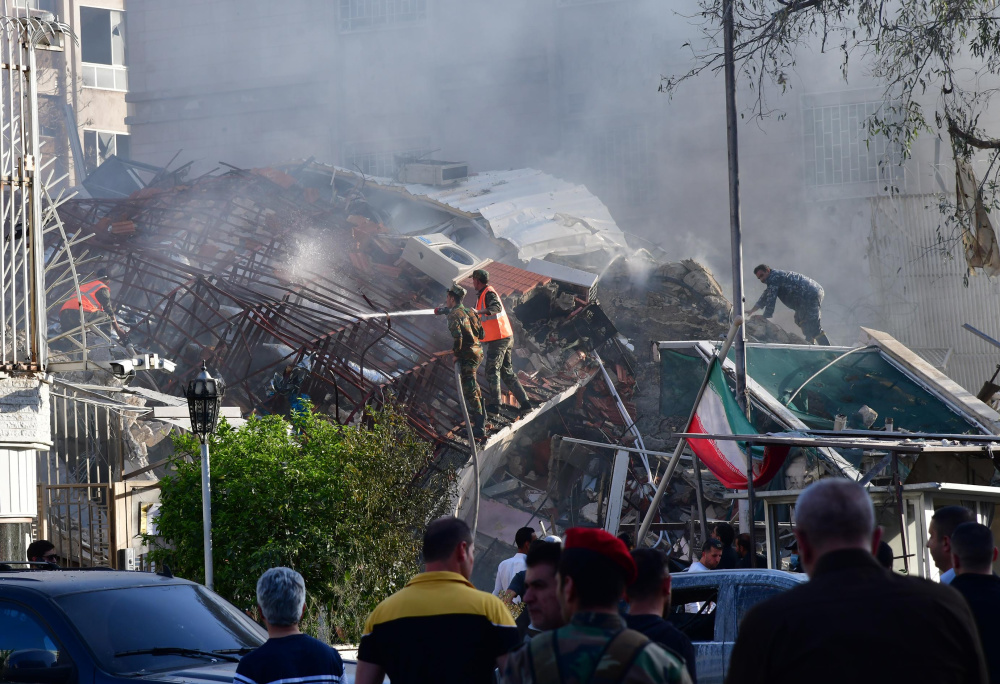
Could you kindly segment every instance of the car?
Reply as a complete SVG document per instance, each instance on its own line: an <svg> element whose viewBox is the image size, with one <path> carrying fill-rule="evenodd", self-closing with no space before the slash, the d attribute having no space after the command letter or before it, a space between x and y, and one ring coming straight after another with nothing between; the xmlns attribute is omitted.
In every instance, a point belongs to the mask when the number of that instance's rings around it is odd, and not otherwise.
<svg viewBox="0 0 1000 684"><path fill-rule="evenodd" d="M240 658L267 640L267 632L246 614L201 584L163 574L101 570L9 570L0 571L0 682L51 684L112 684L125 681L168 682L174 684L231 682ZM352 682L356 663L345 661L345 682Z"/></svg>
<svg viewBox="0 0 1000 684"><path fill-rule="evenodd" d="M748 610L761 601L788 590L807 580L805 574L766 569L750 570L720 570L705 572L680 572L671 574L672 587L671 610L667 619L688 636L695 647L698 684L722 684L741 621Z"/></svg>

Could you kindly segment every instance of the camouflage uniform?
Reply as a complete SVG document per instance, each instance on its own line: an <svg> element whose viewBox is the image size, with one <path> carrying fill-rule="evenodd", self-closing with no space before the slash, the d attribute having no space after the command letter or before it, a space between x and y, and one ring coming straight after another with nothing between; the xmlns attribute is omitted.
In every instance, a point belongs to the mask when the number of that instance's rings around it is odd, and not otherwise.
<svg viewBox="0 0 1000 684"><path fill-rule="evenodd" d="M460 303L447 316L449 331L454 339L453 352L460 365L460 372L463 392L471 419L475 425L482 425L484 418L482 395L476 379L477 370L483 358L483 352L480 340L483 332L478 316L471 310Z"/></svg>
<svg viewBox="0 0 1000 684"><path fill-rule="evenodd" d="M513 337L507 337L485 343L486 349L486 359L485 372L489 394L492 401L499 405L501 401L501 379L504 384L514 395L521 407L529 407L531 403L524 389L513 370L512 356L513 346ZM486 310L491 314L498 314L502 309L502 304L494 292L488 291L485 298Z"/></svg>
<svg viewBox="0 0 1000 684"><path fill-rule="evenodd" d="M766 289L753 308L762 309L764 318L769 318L773 316L776 300L779 300L795 312L795 322L801 329L808 342L812 342L818 338L825 341L825 335L822 329L820 308L824 295L824 290L817 282L801 274L794 272L771 269L766 282Z"/></svg>
<svg viewBox="0 0 1000 684"><path fill-rule="evenodd" d="M555 662L544 662L530 651L530 643L509 654L502 679L505 684L585 684L595 679L595 671L610 640L626 627L620 615L604 613L577 613L569 624L557 630L539 635L535 639L550 639L554 647L543 650L541 655L553 658ZM625 674L619 681L623 684L690 684L691 679L682 661L655 643L650 641L638 652ZM558 674L558 679L552 682L541 673L547 672Z"/></svg>

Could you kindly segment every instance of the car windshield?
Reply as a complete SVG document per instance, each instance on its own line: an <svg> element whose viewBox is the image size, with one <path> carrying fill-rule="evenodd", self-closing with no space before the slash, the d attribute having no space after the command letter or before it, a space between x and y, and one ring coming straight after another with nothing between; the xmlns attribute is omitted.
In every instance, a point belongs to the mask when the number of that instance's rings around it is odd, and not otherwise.
<svg viewBox="0 0 1000 684"><path fill-rule="evenodd" d="M258 646L266 640L266 632L253 621L230 604L198 585L173 584L169 585L122 588L71 594L59 597L55 600L72 621L102 669L113 674L156 672L209 663L209 659L193 653L180 653L176 651L233 652ZM162 648L158 653L120 654Z"/></svg>

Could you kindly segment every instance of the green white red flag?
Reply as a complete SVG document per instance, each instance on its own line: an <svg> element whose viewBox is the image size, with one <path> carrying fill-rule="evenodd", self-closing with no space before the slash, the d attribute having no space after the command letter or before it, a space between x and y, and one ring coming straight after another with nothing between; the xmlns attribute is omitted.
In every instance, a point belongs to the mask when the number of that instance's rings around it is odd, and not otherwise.
<svg viewBox="0 0 1000 684"><path fill-rule="evenodd" d="M689 445L703 463L720 481L725 487L732 489L747 489L747 458L753 459L754 487L768 483L775 476L787 457L790 447L770 445L762 449L750 447L746 442L689 438ZM718 360L711 361L709 382L688 428L687 432L711 435L743 435L758 434L740 408L727 383Z"/></svg>

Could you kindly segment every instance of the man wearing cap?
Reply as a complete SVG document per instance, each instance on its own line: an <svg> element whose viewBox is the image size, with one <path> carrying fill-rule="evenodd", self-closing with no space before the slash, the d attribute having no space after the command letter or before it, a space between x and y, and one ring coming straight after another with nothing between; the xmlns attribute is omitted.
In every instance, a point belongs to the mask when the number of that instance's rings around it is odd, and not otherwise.
<svg viewBox="0 0 1000 684"><path fill-rule="evenodd" d="M569 624L534 637L529 643L509 655L504 670L503 682L514 684L582 684L586 682L620 682L626 684L690 684L691 680L682 661L637 631L627 629L618 611L618 604L628 584L635 580L637 571L635 563L622 541L600 529L572 528L566 532L564 548L559 562L558 583L559 600L564 617L570 620Z"/></svg>
<svg viewBox="0 0 1000 684"><path fill-rule="evenodd" d="M478 315L462 304L466 293L464 288L457 284L448 290L446 303L449 310L447 317L448 327L454 340L453 351L456 360L460 367L461 384L475 439L483 439L485 435L485 419L482 396L477 382L476 375L483 356L481 342L483 331Z"/></svg>
<svg viewBox="0 0 1000 684"><path fill-rule="evenodd" d="M472 275L473 284L478 294L476 310L481 319L484 332L483 342L486 346L486 359L485 374L491 402L486 408L490 413L498 414L500 409L500 380L513 393L518 401L520 414L524 414L535 408L514 372L512 363L513 333L509 318L501 300L494 288L488 284L489 274L485 269L476 269Z"/></svg>

